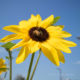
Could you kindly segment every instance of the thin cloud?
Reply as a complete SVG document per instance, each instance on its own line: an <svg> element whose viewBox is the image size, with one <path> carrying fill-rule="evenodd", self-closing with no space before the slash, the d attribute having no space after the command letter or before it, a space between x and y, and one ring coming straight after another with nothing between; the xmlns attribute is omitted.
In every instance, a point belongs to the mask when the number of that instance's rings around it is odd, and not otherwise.
<svg viewBox="0 0 80 80"><path fill-rule="evenodd" d="M76 62L74 63L76 64L80 64L80 60Z"/></svg>

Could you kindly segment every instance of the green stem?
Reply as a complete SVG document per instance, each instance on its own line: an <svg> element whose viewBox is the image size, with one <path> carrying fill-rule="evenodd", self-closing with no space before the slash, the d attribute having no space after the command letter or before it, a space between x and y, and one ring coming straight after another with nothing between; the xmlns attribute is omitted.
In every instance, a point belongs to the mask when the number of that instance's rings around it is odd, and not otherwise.
<svg viewBox="0 0 80 80"><path fill-rule="evenodd" d="M33 53L31 59L29 67L27 76L26 80L29 80L30 75L32 66L35 53Z"/></svg>
<svg viewBox="0 0 80 80"><path fill-rule="evenodd" d="M4 79L5 80L6 76L7 76L7 72L5 72Z"/></svg>
<svg viewBox="0 0 80 80"><path fill-rule="evenodd" d="M0 80L1 80L1 74L0 76Z"/></svg>
<svg viewBox="0 0 80 80"><path fill-rule="evenodd" d="M9 80L12 80L12 52L10 51L8 51L9 55L9 61L10 71L9 76Z"/></svg>
<svg viewBox="0 0 80 80"><path fill-rule="evenodd" d="M35 65L31 76L30 80L32 80L37 67L41 54L41 49L39 52L39 56L38 57Z"/></svg>

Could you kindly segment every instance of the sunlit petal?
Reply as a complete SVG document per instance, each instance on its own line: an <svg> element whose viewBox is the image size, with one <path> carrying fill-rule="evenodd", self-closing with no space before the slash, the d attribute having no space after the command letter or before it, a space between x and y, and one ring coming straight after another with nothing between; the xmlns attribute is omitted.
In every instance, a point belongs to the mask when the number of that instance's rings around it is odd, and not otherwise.
<svg viewBox="0 0 80 80"><path fill-rule="evenodd" d="M16 63L19 64L23 62L23 60L24 62L27 57L28 57L29 53L29 49L26 47L22 47L22 49L21 49L19 54L18 55L16 59Z"/></svg>
<svg viewBox="0 0 80 80"><path fill-rule="evenodd" d="M50 16L46 19L42 21L41 22L39 25L41 27L46 28L53 24L54 18L54 16L52 15Z"/></svg>
<svg viewBox="0 0 80 80"><path fill-rule="evenodd" d="M11 48L9 49L12 50L23 46L28 43L24 40L23 40L19 42Z"/></svg>
<svg viewBox="0 0 80 80"><path fill-rule="evenodd" d="M53 48L46 43L42 44L42 45L41 49L44 55L53 63L58 66L59 66L59 60L57 52L58 51L54 48Z"/></svg>
<svg viewBox="0 0 80 80"><path fill-rule="evenodd" d="M0 42L8 42L13 40L20 39L22 37L20 35L14 34L10 34L12 35L8 35L1 39Z"/></svg>
<svg viewBox="0 0 80 80"><path fill-rule="evenodd" d="M59 50L57 50L57 52L59 59L60 62L65 63L65 59L63 53Z"/></svg>
<svg viewBox="0 0 80 80"><path fill-rule="evenodd" d="M8 26L6 26L2 29L15 33L20 33L21 32L19 26L17 25L12 25Z"/></svg>

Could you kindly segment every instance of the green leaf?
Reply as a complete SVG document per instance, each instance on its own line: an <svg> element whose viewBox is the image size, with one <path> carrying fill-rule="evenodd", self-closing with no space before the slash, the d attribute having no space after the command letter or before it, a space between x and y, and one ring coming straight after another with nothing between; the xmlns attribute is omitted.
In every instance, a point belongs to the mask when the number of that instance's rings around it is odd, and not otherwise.
<svg viewBox="0 0 80 80"><path fill-rule="evenodd" d="M60 16L58 16L54 18L54 20L53 25L54 23L55 25L56 21L57 23L60 18Z"/></svg>
<svg viewBox="0 0 80 80"><path fill-rule="evenodd" d="M5 58L9 60L10 59L9 56L5 56L7 57Z"/></svg>
<svg viewBox="0 0 80 80"><path fill-rule="evenodd" d="M15 43L10 42L6 43L0 46L5 48L7 49L11 49L10 48L15 45Z"/></svg>
<svg viewBox="0 0 80 80"><path fill-rule="evenodd" d="M0 72L2 70L8 70L10 68L0 68Z"/></svg>
<svg viewBox="0 0 80 80"><path fill-rule="evenodd" d="M4 57L9 60L10 59L9 56ZM14 57L11 58L14 59Z"/></svg>

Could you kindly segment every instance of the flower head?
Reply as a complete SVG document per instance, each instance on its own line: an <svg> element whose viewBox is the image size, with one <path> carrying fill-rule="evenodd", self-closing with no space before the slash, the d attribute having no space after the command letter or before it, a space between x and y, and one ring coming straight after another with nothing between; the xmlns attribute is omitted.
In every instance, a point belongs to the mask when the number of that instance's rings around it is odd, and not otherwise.
<svg viewBox="0 0 80 80"><path fill-rule="evenodd" d="M18 39L20 39L22 40L10 49L10 50L20 47L22 47L18 56L16 60L16 64L17 62L18 64L22 62L27 58L30 53L33 53L40 49L41 49L43 53L50 61L58 66L59 66L59 62L60 62L64 63L65 61L64 56L61 51L68 53L71 53L71 49L70 51L69 47L73 47L77 45L74 42L65 40L64 38L71 37L71 34L65 31L63 31L64 26L62 25L56 26L52 25L54 21L54 16L52 15L47 18L48 19L42 20L40 16L41 15L35 15L37 16L31 15L31 18L28 20L23 20L19 22L19 25L12 25L4 27L3 29L14 33L16 34L12 34L7 36L3 38L2 38L0 42L6 42Z"/></svg>
<svg viewBox="0 0 80 80"><path fill-rule="evenodd" d="M8 70L6 69L7 67L5 63L5 59L4 61L1 57L0 59L0 75L4 72L5 72Z"/></svg>

